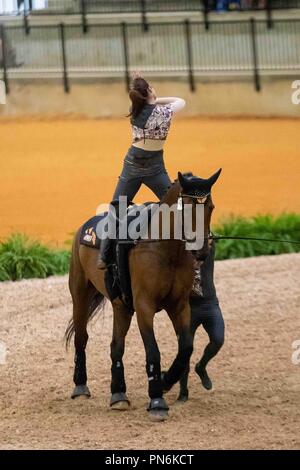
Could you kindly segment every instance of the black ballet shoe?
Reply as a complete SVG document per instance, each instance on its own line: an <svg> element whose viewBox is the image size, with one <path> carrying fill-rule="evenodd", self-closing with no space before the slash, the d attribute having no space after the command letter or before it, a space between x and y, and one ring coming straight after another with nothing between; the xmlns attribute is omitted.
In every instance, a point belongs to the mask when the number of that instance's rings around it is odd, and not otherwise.
<svg viewBox="0 0 300 470"><path fill-rule="evenodd" d="M204 369L198 364L196 364L195 371L199 377L203 386L206 390L211 390L213 386L212 382L207 373L205 367Z"/></svg>
<svg viewBox="0 0 300 470"><path fill-rule="evenodd" d="M183 403L187 402L189 397L189 395L188 390L184 391L180 391L179 395L176 401L176 402Z"/></svg>

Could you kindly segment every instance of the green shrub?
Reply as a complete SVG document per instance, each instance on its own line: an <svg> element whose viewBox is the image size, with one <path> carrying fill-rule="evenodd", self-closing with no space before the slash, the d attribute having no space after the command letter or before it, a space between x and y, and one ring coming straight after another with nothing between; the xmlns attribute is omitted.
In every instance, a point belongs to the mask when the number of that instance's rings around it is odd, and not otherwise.
<svg viewBox="0 0 300 470"><path fill-rule="evenodd" d="M5 241L0 244L0 281L25 279L32 278L44 278L51 275L61 275L66 273L69 268L70 252L65 250L53 250L42 244L36 241L30 241L25 235L19 234L14 234Z"/></svg>
<svg viewBox="0 0 300 470"><path fill-rule="evenodd" d="M216 235L263 238L291 240L300 241L300 214L285 213L276 217L269 215L260 215L249 218L238 216L233 216L214 226L213 231ZM216 255L216 259L240 258L263 255L274 255L283 253L300 252L300 245L285 243L256 241L236 240L221 240L217 242Z"/></svg>

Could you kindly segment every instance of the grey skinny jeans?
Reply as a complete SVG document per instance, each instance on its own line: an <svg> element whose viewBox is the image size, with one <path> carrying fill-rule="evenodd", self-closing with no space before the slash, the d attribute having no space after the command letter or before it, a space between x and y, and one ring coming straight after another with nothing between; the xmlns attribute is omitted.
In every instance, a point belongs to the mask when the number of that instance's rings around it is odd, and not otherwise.
<svg viewBox="0 0 300 470"><path fill-rule="evenodd" d="M113 196L113 201L118 200L119 196L127 196L127 202L132 201L142 184L144 184L152 190L159 200L160 200L170 186L171 182L166 170L163 159L163 151L146 151L131 146L124 160L123 169ZM101 241L100 252L101 259L109 265L112 255L111 251L112 247L111 239L107 237ZM114 222L111 212L108 213L108 225Z"/></svg>
<svg viewBox="0 0 300 470"><path fill-rule="evenodd" d="M121 196L127 196L128 201L132 201L143 183L144 184L153 191L160 200L170 185L171 181L166 171L163 159L163 150L157 151L146 151L132 146L128 151L124 161L123 169L113 196L114 200Z"/></svg>

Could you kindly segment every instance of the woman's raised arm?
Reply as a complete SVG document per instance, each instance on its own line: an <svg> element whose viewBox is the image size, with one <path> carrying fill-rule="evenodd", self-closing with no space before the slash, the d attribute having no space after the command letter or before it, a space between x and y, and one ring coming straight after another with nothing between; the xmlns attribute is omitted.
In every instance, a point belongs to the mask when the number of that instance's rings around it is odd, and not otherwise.
<svg viewBox="0 0 300 470"><path fill-rule="evenodd" d="M175 113L179 111L185 107L186 103L184 99L176 97L163 97L161 98L157 98L156 100L156 104L161 104L163 105L170 104L171 106L172 111Z"/></svg>

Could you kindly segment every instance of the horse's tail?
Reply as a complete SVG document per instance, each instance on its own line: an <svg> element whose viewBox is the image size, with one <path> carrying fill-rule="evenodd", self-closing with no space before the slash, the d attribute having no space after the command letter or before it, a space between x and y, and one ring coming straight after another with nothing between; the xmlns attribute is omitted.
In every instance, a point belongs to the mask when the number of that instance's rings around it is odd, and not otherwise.
<svg viewBox="0 0 300 470"><path fill-rule="evenodd" d="M89 282L88 291L88 312L87 323L89 323L99 312L104 310L105 302L106 300L103 294L100 292ZM64 336L67 349L69 345L75 330L74 327L74 323L73 318L71 318L68 325Z"/></svg>
<svg viewBox="0 0 300 470"><path fill-rule="evenodd" d="M85 305L87 305L86 314L85 312L87 324L96 314L104 309L106 299L102 293L98 291L90 281L86 284L86 280L80 260L79 256L80 236L80 229L76 235L73 243L69 276L69 287L74 301L74 297L79 295L78 293L80 290L87 299ZM68 347L75 330L74 320L72 317L68 325L64 336L66 347ZM82 286L78 288L78 284Z"/></svg>

